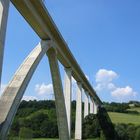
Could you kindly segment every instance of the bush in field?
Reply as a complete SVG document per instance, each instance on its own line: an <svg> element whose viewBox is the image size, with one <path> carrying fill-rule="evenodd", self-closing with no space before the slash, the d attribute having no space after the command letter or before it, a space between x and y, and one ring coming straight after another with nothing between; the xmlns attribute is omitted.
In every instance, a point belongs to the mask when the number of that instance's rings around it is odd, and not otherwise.
<svg viewBox="0 0 140 140"><path fill-rule="evenodd" d="M135 135L135 140L140 140L140 128L138 128Z"/></svg>
<svg viewBox="0 0 140 140"><path fill-rule="evenodd" d="M127 134L127 125L125 124L117 124L115 127L116 130L119 136L120 140L129 140L129 138Z"/></svg>
<svg viewBox="0 0 140 140"><path fill-rule="evenodd" d="M136 126L132 124L128 124L127 127L127 131L126 129L127 133L127 134L129 138L129 140L134 140L135 139L135 135L137 128Z"/></svg>
<svg viewBox="0 0 140 140"><path fill-rule="evenodd" d="M23 127L23 128L20 129L19 135L19 139L22 140L31 140L32 138L32 130L28 128Z"/></svg>
<svg viewBox="0 0 140 140"><path fill-rule="evenodd" d="M117 124L115 127L116 130L119 136L120 140L140 140L140 137L139 139L135 139L136 135L139 136L140 132L138 135L138 132L137 132L139 128L140 127L133 125L135 124Z"/></svg>

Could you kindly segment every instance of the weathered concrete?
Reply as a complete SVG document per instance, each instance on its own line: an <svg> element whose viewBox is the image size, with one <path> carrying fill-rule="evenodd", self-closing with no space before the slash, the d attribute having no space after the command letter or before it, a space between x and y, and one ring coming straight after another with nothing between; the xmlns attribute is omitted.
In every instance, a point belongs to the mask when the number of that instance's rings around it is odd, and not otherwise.
<svg viewBox="0 0 140 140"><path fill-rule="evenodd" d="M84 106L84 117L86 117L89 113L89 98L88 93L89 92L85 91L85 95Z"/></svg>
<svg viewBox="0 0 140 140"><path fill-rule="evenodd" d="M1 82L1 76L2 70L3 58L4 48L5 40L6 32L7 22L8 16L9 6L10 0L0 0L0 84Z"/></svg>
<svg viewBox="0 0 140 140"><path fill-rule="evenodd" d="M66 110L68 123L69 133L70 139L71 137L71 106L72 92L72 69L70 68L65 68L65 72L64 85L64 90L65 100Z"/></svg>
<svg viewBox="0 0 140 140"><path fill-rule="evenodd" d="M13 78L3 93L0 99L0 140L6 140L6 137L9 129L11 125L13 119L19 106L21 100L28 84L38 64L48 49L49 47L49 45L47 41L42 41L42 42L38 44L38 45L29 55L24 61L19 68L15 74Z"/></svg>
<svg viewBox="0 0 140 140"><path fill-rule="evenodd" d="M64 96L63 92L61 79L59 70L59 66L58 64L56 52L54 48L51 48L47 53L49 61L50 67L52 78L53 85L55 98L56 109L57 119L59 134L59 139L62 140L68 140L70 139L69 136L68 126L67 119L65 103Z"/></svg>
<svg viewBox="0 0 140 140"><path fill-rule="evenodd" d="M75 122L76 120L75 125L75 140L82 140L82 84L79 82L77 82L77 95L76 110L76 119Z"/></svg>
<svg viewBox="0 0 140 140"><path fill-rule="evenodd" d="M94 107L93 101L92 97L91 99L90 97L90 113L93 114L94 112L94 108L93 105Z"/></svg>

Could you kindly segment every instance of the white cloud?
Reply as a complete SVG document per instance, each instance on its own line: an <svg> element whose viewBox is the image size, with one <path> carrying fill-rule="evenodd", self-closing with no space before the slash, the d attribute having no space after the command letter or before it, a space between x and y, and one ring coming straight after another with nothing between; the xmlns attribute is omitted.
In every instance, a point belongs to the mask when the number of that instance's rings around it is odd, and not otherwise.
<svg viewBox="0 0 140 140"><path fill-rule="evenodd" d="M112 83L114 79L116 79L118 76L119 75L115 72L111 70L101 69L96 73L96 74L95 78L97 79L95 79L97 84L95 88L97 91L110 90L114 90L116 88L114 84Z"/></svg>
<svg viewBox="0 0 140 140"><path fill-rule="evenodd" d="M40 84L35 85L35 91L36 91L38 95L52 94L53 94L53 85L51 84L45 84L43 82L40 86Z"/></svg>
<svg viewBox="0 0 140 140"><path fill-rule="evenodd" d="M33 96L23 96L22 100L30 101L31 100L37 100L37 97Z"/></svg>
<svg viewBox="0 0 140 140"><path fill-rule="evenodd" d="M111 70L101 69L96 73L96 85L95 90L96 88L97 93L110 93L110 94L114 99L122 102L123 101L128 101L135 98L137 94L132 87L128 86L124 87L121 87L121 88L115 85L113 82L117 77L118 79L118 74L115 72Z"/></svg>
<svg viewBox="0 0 140 140"><path fill-rule="evenodd" d="M116 88L114 84L112 83L98 83L95 88L97 92L98 91L109 90L114 90Z"/></svg>
<svg viewBox="0 0 140 140"><path fill-rule="evenodd" d="M123 88L117 88L113 91L111 93L112 97L114 97L119 100L130 99L134 98L135 97L137 93L133 90L134 89L129 86L127 86Z"/></svg>
<svg viewBox="0 0 140 140"><path fill-rule="evenodd" d="M96 73L95 79L96 77L96 82L99 83L110 83L111 82L118 77L118 74L115 72L111 70L101 69Z"/></svg>
<svg viewBox="0 0 140 140"><path fill-rule="evenodd" d="M107 86L107 87L109 90L113 90L117 88L116 87L113 83L109 83Z"/></svg>

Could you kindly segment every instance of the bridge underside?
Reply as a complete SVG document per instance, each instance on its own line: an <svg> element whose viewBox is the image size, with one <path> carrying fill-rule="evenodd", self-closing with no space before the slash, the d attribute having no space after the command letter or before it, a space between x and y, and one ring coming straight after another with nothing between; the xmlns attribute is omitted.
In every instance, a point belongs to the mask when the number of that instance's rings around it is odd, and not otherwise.
<svg viewBox="0 0 140 140"><path fill-rule="evenodd" d="M56 48L57 52L57 57L58 59L64 67L73 69L72 70L72 75L75 79L76 81L81 82L84 89L88 91L90 95L98 104L102 104L101 100L99 98L87 79L85 75L69 49L65 41L59 31L57 27L53 21L46 8L46 7L42 1L42 0L20 0L11 0L11 1L15 6L17 9L25 19L31 26L33 29L38 35L42 40L50 39L54 41L54 44Z"/></svg>
<svg viewBox="0 0 140 140"><path fill-rule="evenodd" d="M56 108L58 128L59 130L59 136L60 140L71 140L71 106L72 84L72 75L77 82L77 93L76 114L75 139L80 140L82 139L82 96L83 90L85 94L84 113L84 117L90 113L92 113L97 114L98 105L99 106L103 105L101 101L94 90L72 54L63 38L52 19L47 10L42 0L11 0L17 9L26 20L31 26L41 39L41 43L29 54L25 60L21 65L13 77L13 78L9 83L6 89L3 93L0 99L0 139L5 140L9 129L11 125L21 100L31 78L35 70L43 56L47 54L50 66L50 70L51 72L54 91ZM0 23L6 26L0 26L0 46L3 50L4 46L5 36L7 19L9 6L9 0L0 0ZM61 81L59 69L58 59L64 67L65 71L65 78L64 95L63 92L62 81ZM1 63L2 61L3 51L0 55ZM0 65L0 76L1 74L2 65ZM89 98L90 100L90 112L89 111ZM3 15L3 11L5 11Z"/></svg>

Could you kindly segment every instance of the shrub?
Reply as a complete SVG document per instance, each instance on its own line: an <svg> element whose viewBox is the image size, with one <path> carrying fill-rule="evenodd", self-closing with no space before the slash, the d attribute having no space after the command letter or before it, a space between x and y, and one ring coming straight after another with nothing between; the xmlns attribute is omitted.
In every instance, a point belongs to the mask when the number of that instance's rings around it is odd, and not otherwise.
<svg viewBox="0 0 140 140"><path fill-rule="evenodd" d="M32 130L28 128L23 127L23 128L20 129L19 135L19 139L22 140L31 140L32 138Z"/></svg>

